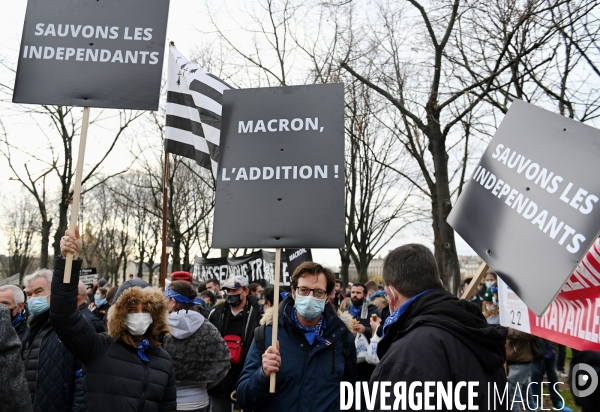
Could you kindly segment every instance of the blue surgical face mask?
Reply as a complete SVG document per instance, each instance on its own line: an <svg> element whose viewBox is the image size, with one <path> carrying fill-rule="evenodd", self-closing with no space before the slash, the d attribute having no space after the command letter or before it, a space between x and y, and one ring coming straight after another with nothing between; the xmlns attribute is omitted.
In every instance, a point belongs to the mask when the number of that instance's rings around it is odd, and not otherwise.
<svg viewBox="0 0 600 412"><path fill-rule="evenodd" d="M295 307L299 315L308 320L314 319L321 314L324 310L326 299L319 299L312 296L302 296L296 293L295 300Z"/></svg>
<svg viewBox="0 0 600 412"><path fill-rule="evenodd" d="M498 305L498 301L497 301L496 297L492 297L492 300L493 304L497 306Z"/></svg>
<svg viewBox="0 0 600 412"><path fill-rule="evenodd" d="M38 315L47 311L50 307L47 299L48 295L43 296L35 297L28 299L28 307L30 311L33 315Z"/></svg>
<svg viewBox="0 0 600 412"><path fill-rule="evenodd" d="M94 300L96 308L97 307L104 305L106 303L106 299L101 297L100 295L94 295Z"/></svg>
<svg viewBox="0 0 600 412"><path fill-rule="evenodd" d="M494 286L496 282L494 281L486 281L485 284L488 289Z"/></svg>

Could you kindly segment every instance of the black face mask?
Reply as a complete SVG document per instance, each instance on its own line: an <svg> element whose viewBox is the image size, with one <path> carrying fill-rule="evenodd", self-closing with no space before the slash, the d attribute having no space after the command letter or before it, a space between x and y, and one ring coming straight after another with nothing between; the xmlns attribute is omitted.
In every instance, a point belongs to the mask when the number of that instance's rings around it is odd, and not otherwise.
<svg viewBox="0 0 600 412"><path fill-rule="evenodd" d="M235 307L237 307L242 302L241 295L239 294L237 295L227 295L227 297L226 299L230 306Z"/></svg>

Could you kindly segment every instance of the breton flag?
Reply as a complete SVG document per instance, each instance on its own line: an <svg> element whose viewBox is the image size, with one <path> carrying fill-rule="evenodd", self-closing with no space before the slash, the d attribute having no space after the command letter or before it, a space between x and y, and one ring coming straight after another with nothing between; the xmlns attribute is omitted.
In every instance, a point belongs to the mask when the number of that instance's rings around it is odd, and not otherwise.
<svg viewBox="0 0 600 412"><path fill-rule="evenodd" d="M205 71L182 55L174 46L170 46L170 57L168 71L165 145L165 151L196 160L199 165L212 171L216 179L219 156L219 149L223 91L232 88L215 76Z"/></svg>

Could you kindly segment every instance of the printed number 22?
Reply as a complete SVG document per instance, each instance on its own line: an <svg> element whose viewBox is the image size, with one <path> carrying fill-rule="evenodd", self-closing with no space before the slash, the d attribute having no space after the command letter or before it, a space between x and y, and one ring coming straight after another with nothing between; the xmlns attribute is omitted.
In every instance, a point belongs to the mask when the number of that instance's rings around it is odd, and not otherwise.
<svg viewBox="0 0 600 412"><path fill-rule="evenodd" d="M521 313L522 312L518 311L515 313L514 309L510 311L511 318L511 322L512 324L521 325ZM516 323L515 320L515 316L516 318Z"/></svg>

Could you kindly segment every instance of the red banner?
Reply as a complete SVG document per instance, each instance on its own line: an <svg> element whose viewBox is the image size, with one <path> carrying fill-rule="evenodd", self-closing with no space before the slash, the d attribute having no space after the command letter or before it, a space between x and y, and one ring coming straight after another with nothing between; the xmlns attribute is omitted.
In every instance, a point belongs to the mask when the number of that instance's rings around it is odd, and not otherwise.
<svg viewBox="0 0 600 412"><path fill-rule="evenodd" d="M588 252L543 316L538 317L530 310L526 306L510 288L500 280L499 284L501 321L501 325L512 327L550 340L578 350L591 350L600 351L600 238ZM523 316L527 311L527 317Z"/></svg>

